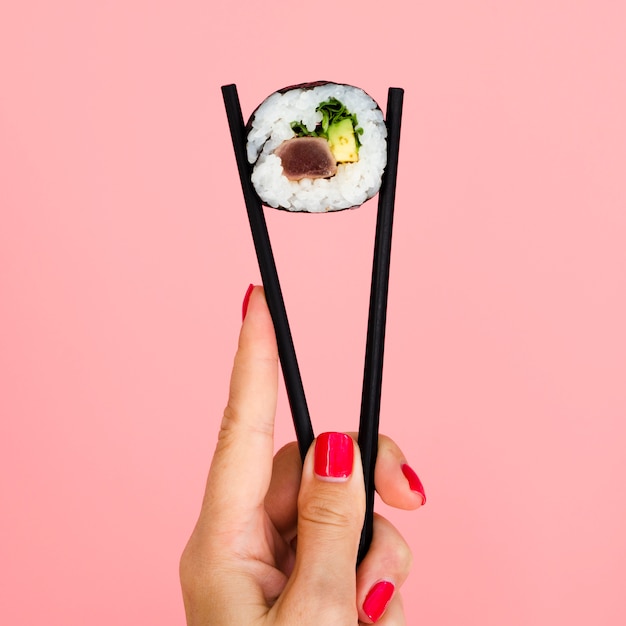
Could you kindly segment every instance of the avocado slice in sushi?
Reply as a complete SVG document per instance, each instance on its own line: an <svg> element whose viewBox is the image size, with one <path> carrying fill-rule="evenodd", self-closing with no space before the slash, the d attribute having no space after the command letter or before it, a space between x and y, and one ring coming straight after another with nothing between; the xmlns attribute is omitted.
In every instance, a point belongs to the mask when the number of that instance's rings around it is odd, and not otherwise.
<svg viewBox="0 0 626 626"><path fill-rule="evenodd" d="M328 127L328 141L330 149L338 163L342 163L355 162L359 160L358 151L358 145L352 120L347 117L338 122Z"/></svg>

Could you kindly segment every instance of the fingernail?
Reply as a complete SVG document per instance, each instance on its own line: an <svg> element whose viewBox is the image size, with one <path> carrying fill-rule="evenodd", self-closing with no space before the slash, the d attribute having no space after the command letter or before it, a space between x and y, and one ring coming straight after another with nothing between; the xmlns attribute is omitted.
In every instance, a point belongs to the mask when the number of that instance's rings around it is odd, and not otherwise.
<svg viewBox="0 0 626 626"><path fill-rule="evenodd" d="M384 613L394 593L395 589L394 585L388 581L380 581L371 588L363 604L363 609L366 615L375 623Z"/></svg>
<svg viewBox="0 0 626 626"><path fill-rule="evenodd" d="M250 284L245 294L242 306L242 321L245 320L251 294L254 288L254 284Z"/></svg>
<svg viewBox="0 0 626 626"><path fill-rule="evenodd" d="M425 493L424 488L418 476L414 470L407 464L403 464L401 468L403 473L409 484L410 489L414 492L419 494L422 498L422 505L426 503L426 497Z"/></svg>
<svg viewBox="0 0 626 626"><path fill-rule="evenodd" d="M316 475L323 480L336 481L344 481L348 479L351 474L353 469L354 451L352 438L344 433L332 432L322 434L317 438L315 446L314 469Z"/></svg>

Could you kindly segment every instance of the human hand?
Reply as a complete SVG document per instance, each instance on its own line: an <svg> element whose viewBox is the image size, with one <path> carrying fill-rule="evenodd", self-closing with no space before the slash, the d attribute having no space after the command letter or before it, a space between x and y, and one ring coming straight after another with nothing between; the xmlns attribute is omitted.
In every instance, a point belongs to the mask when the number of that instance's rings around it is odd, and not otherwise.
<svg viewBox="0 0 626 626"><path fill-rule="evenodd" d="M235 359L228 404L223 419L198 522L181 557L180 574L188 626L300 626L368 624L375 622L382 626L406 625L399 589L408 575L412 559L408 546L395 528L384 518L375 514L373 539L369 551L356 571L355 567L365 508L363 477L359 450L353 438L338 432L320 435L310 449L302 466L296 443L288 444L273 457L273 432L278 382L278 356L273 326L261 287L251 291ZM385 503L398 508L416 509L426 500L421 483L394 442L381 435L375 473L376 489Z"/></svg>

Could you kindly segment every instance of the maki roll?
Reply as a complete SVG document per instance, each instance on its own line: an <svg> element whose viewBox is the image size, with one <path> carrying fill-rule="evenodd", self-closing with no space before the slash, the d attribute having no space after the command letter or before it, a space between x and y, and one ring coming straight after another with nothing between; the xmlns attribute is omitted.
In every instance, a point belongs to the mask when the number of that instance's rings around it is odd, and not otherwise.
<svg viewBox="0 0 626 626"><path fill-rule="evenodd" d="M328 82L315 82L286 88L272 94L253 113L247 126L247 158L252 167L252 183L262 202L268 206L292 211L323 212L340 210L357 207L376 194L380 187L387 156L386 136L387 131L381 110L373 99L361 89L347 85Z"/></svg>

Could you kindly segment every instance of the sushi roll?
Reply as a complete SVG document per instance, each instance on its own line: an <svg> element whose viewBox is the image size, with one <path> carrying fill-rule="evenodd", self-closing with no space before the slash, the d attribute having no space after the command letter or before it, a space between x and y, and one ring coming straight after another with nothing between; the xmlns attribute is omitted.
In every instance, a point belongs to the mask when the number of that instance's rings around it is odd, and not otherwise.
<svg viewBox="0 0 626 626"><path fill-rule="evenodd" d="M254 111L247 126L247 158L252 167L252 184L264 205L291 211L318 212L334 211L357 207L376 194L380 187L387 157L386 135L387 131L382 112L375 101L361 89L347 85L321 81L286 88L272 94Z"/></svg>

